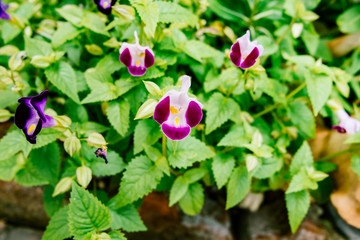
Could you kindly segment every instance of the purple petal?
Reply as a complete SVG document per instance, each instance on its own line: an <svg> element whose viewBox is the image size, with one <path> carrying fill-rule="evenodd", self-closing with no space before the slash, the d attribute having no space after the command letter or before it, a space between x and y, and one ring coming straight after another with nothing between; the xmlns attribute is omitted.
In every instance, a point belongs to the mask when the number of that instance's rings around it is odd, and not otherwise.
<svg viewBox="0 0 360 240"><path fill-rule="evenodd" d="M154 120L160 124L161 124L167 120L170 114L170 96L167 96L156 105L153 116Z"/></svg>
<svg viewBox="0 0 360 240"><path fill-rule="evenodd" d="M256 61L256 60L259 56L259 51L257 47L255 47L251 52L245 59L241 64L240 67L246 69L244 68L248 68L254 65Z"/></svg>
<svg viewBox="0 0 360 240"><path fill-rule="evenodd" d="M236 43L232 45L230 56L231 61L238 67L240 66L241 58L240 44L241 43L237 42Z"/></svg>
<svg viewBox="0 0 360 240"><path fill-rule="evenodd" d="M6 20L11 20L11 16L7 13L6 12L7 7L8 9L8 4L7 6L4 2L3 4L0 0L0 18Z"/></svg>
<svg viewBox="0 0 360 240"><path fill-rule="evenodd" d="M145 61L145 67L148 68L152 66L153 64L154 66L155 61L154 56L150 51L146 49L145 52L145 58L144 63Z"/></svg>
<svg viewBox="0 0 360 240"><path fill-rule="evenodd" d="M43 125L42 127L44 128L53 127L57 125L57 124L54 118L50 116L46 115L45 114L46 121L47 122L43 121Z"/></svg>
<svg viewBox="0 0 360 240"><path fill-rule="evenodd" d="M338 126L333 126L332 129L334 129L338 131L340 133L346 133L346 129L342 127Z"/></svg>
<svg viewBox="0 0 360 240"><path fill-rule="evenodd" d="M132 57L131 56L129 48L127 48L120 54L120 58L119 58L122 63L126 66L129 67L131 64Z"/></svg>
<svg viewBox="0 0 360 240"><path fill-rule="evenodd" d="M99 148L95 151L96 157L100 157L104 159L106 164L108 163L107 156L107 151L102 149L103 148Z"/></svg>
<svg viewBox="0 0 360 240"><path fill-rule="evenodd" d="M44 91L38 95L35 96L31 98L30 102L32 106L33 106L44 123L46 123L47 120L44 113L46 103L48 94L48 91L46 90Z"/></svg>
<svg viewBox="0 0 360 240"><path fill-rule="evenodd" d="M22 97L19 99L18 100L19 103L23 103L29 106L31 105L30 100L31 102L32 97Z"/></svg>
<svg viewBox="0 0 360 240"><path fill-rule="evenodd" d="M190 132L191 129L190 126L181 127L177 127L171 126L165 123L161 126L163 132L166 136L172 140L181 140L188 136Z"/></svg>
<svg viewBox="0 0 360 240"><path fill-rule="evenodd" d="M133 76L141 76L145 74L147 69L146 67L138 66L139 67L135 66L129 66L128 69L129 73Z"/></svg>
<svg viewBox="0 0 360 240"><path fill-rule="evenodd" d="M32 144L36 144L36 137L40 132L42 128L42 121L40 118L36 126L35 130L32 135L29 135L28 133L28 129L26 126L23 130L23 131L25 135L27 140Z"/></svg>
<svg viewBox="0 0 360 240"><path fill-rule="evenodd" d="M24 129L28 121L36 117L36 112L27 105L25 103L21 103L17 108L15 112L14 121L16 126L20 129Z"/></svg>
<svg viewBox="0 0 360 240"><path fill-rule="evenodd" d="M185 116L187 123L190 127L194 127L198 125L201 120L203 115L202 110L198 103L194 102L196 101L191 101L187 109Z"/></svg>

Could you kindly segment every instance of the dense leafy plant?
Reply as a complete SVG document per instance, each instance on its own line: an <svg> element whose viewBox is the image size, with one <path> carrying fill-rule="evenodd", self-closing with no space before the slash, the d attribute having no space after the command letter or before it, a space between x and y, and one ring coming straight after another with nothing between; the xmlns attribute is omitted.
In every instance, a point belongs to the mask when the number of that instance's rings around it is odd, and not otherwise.
<svg viewBox="0 0 360 240"><path fill-rule="evenodd" d="M335 15L338 28L344 33L360 32L359 16L360 8L344 2L295 0L277 1L253 0L244 1L218 0L191 0L169 1L135 0L106 3L100 6L90 1L65 0L67 1L13 1L7 10L12 20L1 20L0 77L0 120L4 122L14 115L20 97L34 96L48 89L47 108L42 112L57 121L57 126L40 130L34 145L30 144L23 133L13 125L0 141L0 180L13 181L25 186L44 186L44 205L51 219L42 239L64 239L72 236L76 239L126 239L121 231L142 231L147 230L137 211L143 197L155 190L169 192L169 206L177 203L186 214L195 215L202 210L207 187L214 185L219 189L226 188L226 209L237 206L250 191L259 192L280 189L284 190L291 229L295 232L310 207L310 193L315 197L324 194L318 183L337 167L323 159L315 163L307 140L315 137L316 117L338 123L331 106L343 107L349 112L354 112L349 102L360 97L360 89L355 76L360 70L359 48L348 57L333 59L325 43L336 35L318 31L314 21L319 18L314 9L322 16L317 22L320 27L334 27ZM191 130L190 136L178 141L168 140L152 117L157 102L171 89L179 90L182 75L191 75L191 91L204 106L204 116L202 122ZM135 43L134 31L139 32L139 43L152 49L156 63L141 76L132 76L125 65L119 61L119 50L122 42ZM248 29L264 50L254 66L247 69L238 68L229 60L230 48L237 38L245 34ZM356 172L360 172L359 158L355 156L352 164ZM106 186L98 189L97 180L111 179ZM353 143L360 142L358 133L348 140ZM64 206L63 201L68 195L70 190L70 203ZM335 104L325 104L330 97ZM118 187L118 192L111 192L113 186ZM112 13L105 9L112 5ZM331 8L332 14L323 16ZM107 159L107 164L97 155Z"/></svg>

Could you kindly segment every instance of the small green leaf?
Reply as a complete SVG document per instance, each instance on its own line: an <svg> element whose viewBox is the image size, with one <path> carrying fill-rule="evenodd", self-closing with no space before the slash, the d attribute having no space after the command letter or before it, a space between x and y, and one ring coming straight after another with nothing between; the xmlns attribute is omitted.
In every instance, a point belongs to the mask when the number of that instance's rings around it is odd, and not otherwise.
<svg viewBox="0 0 360 240"><path fill-rule="evenodd" d="M117 202L117 207L124 206L135 201L151 192L159 183L163 175L162 171L156 167L153 162L148 158L144 156L138 156L131 161L127 167L121 182L118 195ZM136 189L136 191L133 190Z"/></svg>
<svg viewBox="0 0 360 240"><path fill-rule="evenodd" d="M172 2L155 1L157 2L155 2L159 10L159 22L168 23L185 23L191 26L195 26L198 21L198 17L189 10L180 6L180 5L177 4Z"/></svg>
<svg viewBox="0 0 360 240"><path fill-rule="evenodd" d="M292 232L295 233L297 229L306 215L310 206L310 197L308 192L304 190L303 191L290 193L286 194L285 198L286 202L286 206L288 211L288 216L291 229Z"/></svg>
<svg viewBox="0 0 360 240"><path fill-rule="evenodd" d="M85 11L84 12L84 17L82 18L81 25L93 31L94 32L107 36L109 36L109 33L105 30L106 28L105 24L101 18L96 14L91 12Z"/></svg>
<svg viewBox="0 0 360 240"><path fill-rule="evenodd" d="M82 239L90 232L103 231L109 228L111 224L111 216L108 208L103 205L99 200L90 193L81 187L74 183L73 182L72 187L69 208L69 221L70 231L76 239Z"/></svg>
<svg viewBox="0 0 360 240"><path fill-rule="evenodd" d="M205 133L208 134L210 133L219 127L224 123L231 118L236 108L239 108L239 105L231 98L224 97L221 93L214 93L210 98L206 108L207 109L206 126Z"/></svg>
<svg viewBox="0 0 360 240"><path fill-rule="evenodd" d="M240 147L244 147L244 145L250 143L251 139L252 138L247 137L245 133L244 127L241 125L235 125L233 126L232 126L228 133L224 136L218 144L218 146L229 146Z"/></svg>
<svg viewBox="0 0 360 240"><path fill-rule="evenodd" d="M346 139L344 143L347 144L353 144L360 143L360 131L354 134L349 136L350 137Z"/></svg>
<svg viewBox="0 0 360 240"><path fill-rule="evenodd" d="M288 195L288 193L297 192L304 190L310 189L312 190L317 189L318 186L315 180L311 179L308 175L305 170L303 170L294 175L289 185L289 187L286 192Z"/></svg>
<svg viewBox="0 0 360 240"><path fill-rule="evenodd" d="M308 141L304 141L301 147L298 149L293 158L290 165L290 169L291 175L294 175L302 169L308 167L312 167L313 165L313 159L312 152L308 143L306 142Z"/></svg>
<svg viewBox="0 0 360 240"><path fill-rule="evenodd" d="M33 149L35 149L40 148L49 144L57 140L62 134L63 133L53 128L43 128L40 133L37 137L37 142L34 146L33 144Z"/></svg>
<svg viewBox="0 0 360 240"><path fill-rule="evenodd" d="M84 16L83 10L77 6L68 4L67 4L60 8L56 9L57 12L65 19L76 26L80 27L81 25L82 20Z"/></svg>
<svg viewBox="0 0 360 240"><path fill-rule="evenodd" d="M233 156L218 153L214 158L212 164L212 170L214 174L214 176L218 189L221 189L227 182L232 172L235 165L235 160Z"/></svg>
<svg viewBox="0 0 360 240"><path fill-rule="evenodd" d="M232 173L230 177L229 181L227 185L226 209L232 208L243 200L250 190L251 180L249 176L248 177L248 172L246 168L246 166L240 166L236 168L235 168Z"/></svg>
<svg viewBox="0 0 360 240"><path fill-rule="evenodd" d="M159 20L159 12L158 5L150 0L130 0L131 5L135 8L140 16L142 21L145 25L144 29L145 33L148 37L154 37L156 27Z"/></svg>
<svg viewBox="0 0 360 240"><path fill-rule="evenodd" d="M127 240L127 239L124 235L124 234L119 231L112 231L108 234L111 238L111 240Z"/></svg>
<svg viewBox="0 0 360 240"><path fill-rule="evenodd" d="M358 5L354 5L353 7L349 8L341 14L338 17L336 21L340 29L343 33L354 33L360 31L360 6Z"/></svg>
<svg viewBox="0 0 360 240"><path fill-rule="evenodd" d="M169 202L169 206L171 206L178 202L186 193L188 189L189 184L187 180L182 176L178 176L180 177L177 177L172 186L170 192Z"/></svg>
<svg viewBox="0 0 360 240"><path fill-rule="evenodd" d="M71 24L67 22L61 24L54 34L52 40L52 46L56 48L57 48L63 44L67 41L71 40L78 36L80 33L80 31Z"/></svg>
<svg viewBox="0 0 360 240"><path fill-rule="evenodd" d="M50 220L50 221L46 229L42 238L42 240L43 240L64 239L72 237L69 229L68 214L69 210L69 206L65 206L55 213Z"/></svg>
<svg viewBox="0 0 360 240"><path fill-rule="evenodd" d="M62 207L64 199L64 194L59 195L55 197L52 197L54 191L54 187L50 185L44 188L43 197L43 201L45 210L48 216L51 217Z"/></svg>
<svg viewBox="0 0 360 240"><path fill-rule="evenodd" d="M115 201L113 201L108 204L112 218L112 222L111 227L114 230L118 229L122 229L128 232L131 232L146 231L147 229L142 220L136 208L132 205L127 205L123 207L119 208L115 208Z"/></svg>
<svg viewBox="0 0 360 240"><path fill-rule="evenodd" d="M49 56L52 51L53 51L51 46L48 42L41 40L27 37L26 35L25 38L25 49L27 56L32 57L33 57L37 55L45 56Z"/></svg>
<svg viewBox="0 0 360 240"><path fill-rule="evenodd" d="M324 106L330 95L332 87L332 81L330 77L323 75L315 75L311 74L307 71L305 75L306 78L307 88L313 108L314 114L316 116L323 106Z"/></svg>
<svg viewBox="0 0 360 240"><path fill-rule="evenodd" d="M275 157L272 157L268 158L259 158L260 162L258 166L255 171L253 176L256 178L262 179L271 177L275 174L274 173L280 170L283 164L283 160L281 158Z"/></svg>
<svg viewBox="0 0 360 240"><path fill-rule="evenodd" d="M358 155L353 155L353 157L351 159L351 167L352 169L358 176L360 179L360 156Z"/></svg>
<svg viewBox="0 0 360 240"><path fill-rule="evenodd" d="M58 88L58 89L69 97L77 103L80 103L79 98L77 94L77 89L76 84L74 84L75 79L76 81L76 75L72 67L66 62L61 61L54 64L49 68L45 70L45 74L48 80Z"/></svg>
<svg viewBox="0 0 360 240"><path fill-rule="evenodd" d="M23 151L25 156L29 153L31 149L31 145L26 139L24 135L19 131L11 131L6 134L0 141L0 153L1 151L0 157L0 161L3 160L7 159L11 157L21 150Z"/></svg>
<svg viewBox="0 0 360 240"><path fill-rule="evenodd" d="M146 146L150 146L160 139L159 138L163 135L160 129L160 125L157 123L152 119L146 119L148 120L143 120L139 121L135 128L134 137L134 154L140 153Z"/></svg>
<svg viewBox="0 0 360 240"><path fill-rule="evenodd" d="M204 160L215 156L215 153L207 146L202 142L194 137L190 136L180 141L168 141L167 144L169 164L174 167L180 168L184 168L192 166L195 162L199 162Z"/></svg>
<svg viewBox="0 0 360 240"><path fill-rule="evenodd" d="M115 175L123 171L124 170L126 165L123 160L121 156L117 153L113 151L109 150L108 149L107 160L108 158L108 163L106 164L103 158L96 158L91 162L90 167L92 169L93 175L100 177L103 176L110 176ZM93 158L95 158L95 154L94 153Z"/></svg>
<svg viewBox="0 0 360 240"><path fill-rule="evenodd" d="M19 99L19 95L14 92L10 90L5 90L1 92L0 97L0 108L5 108L15 104L17 104L17 100Z"/></svg>
<svg viewBox="0 0 360 240"><path fill-rule="evenodd" d="M199 213L200 213L204 203L204 190L201 184L199 183L192 183L194 184L190 184L188 190L184 196L180 200L179 204L181 208L186 214L191 215L195 215Z"/></svg>
<svg viewBox="0 0 360 240"><path fill-rule="evenodd" d="M109 103L107 111L107 116L111 124L120 135L125 136L126 133L129 127L129 122L130 106L128 102L126 101L119 102L115 101L109 102Z"/></svg>
<svg viewBox="0 0 360 240"><path fill-rule="evenodd" d="M23 158L22 153L17 154L7 159L0 161L0 180L5 181L9 181L13 180L14 177L18 170L22 167L23 163L20 162L22 161L18 161L18 158Z"/></svg>
<svg viewBox="0 0 360 240"><path fill-rule="evenodd" d="M289 107L288 112L288 114L291 120L294 124L299 130L300 133L304 138L309 139L313 138L315 135L315 120L313 115L309 108L303 103L298 101L294 101Z"/></svg>

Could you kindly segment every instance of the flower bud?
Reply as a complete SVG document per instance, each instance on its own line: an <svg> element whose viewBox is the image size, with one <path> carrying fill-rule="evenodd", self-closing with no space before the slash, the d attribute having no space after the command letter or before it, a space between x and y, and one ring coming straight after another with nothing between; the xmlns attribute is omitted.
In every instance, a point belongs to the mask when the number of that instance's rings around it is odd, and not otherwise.
<svg viewBox="0 0 360 240"><path fill-rule="evenodd" d="M135 120L140 119L145 119L151 117L153 114L156 106L158 102L156 100L152 99L149 99L143 103L138 110L137 114L136 112Z"/></svg>
<svg viewBox="0 0 360 240"><path fill-rule="evenodd" d="M107 144L103 136L99 133L95 132L91 132L86 140L87 141L89 146L96 147L100 148L105 145L106 146Z"/></svg>
<svg viewBox="0 0 360 240"><path fill-rule="evenodd" d="M146 88L151 95L158 96L162 96L163 94L159 86L153 82L149 81L143 81L143 84L144 82Z"/></svg>
<svg viewBox="0 0 360 240"><path fill-rule="evenodd" d="M0 109L0 123L5 122L10 119L10 118L12 115L8 110L4 109Z"/></svg>
<svg viewBox="0 0 360 240"><path fill-rule="evenodd" d="M246 165L248 172L249 172L254 169L255 169L258 164L258 160L257 157L256 157L252 155L247 155L246 158Z"/></svg>
<svg viewBox="0 0 360 240"><path fill-rule="evenodd" d="M301 34L303 30L303 23L295 23L292 25L291 32L292 30L292 35L294 38L298 38Z"/></svg>
<svg viewBox="0 0 360 240"><path fill-rule="evenodd" d="M135 9L133 7L126 5L115 4L112 8L114 10L113 13L119 17L126 20L131 20L135 19Z"/></svg>
<svg viewBox="0 0 360 240"><path fill-rule="evenodd" d="M329 175L323 172L319 171L313 171L313 172L309 174L311 179L312 179L318 182L318 181L322 181L324 179L329 176Z"/></svg>
<svg viewBox="0 0 360 240"><path fill-rule="evenodd" d="M54 192L52 195L52 197L54 197L60 194L67 192L71 187L73 179L70 177L65 177L61 179L55 187Z"/></svg>
<svg viewBox="0 0 360 240"><path fill-rule="evenodd" d="M39 68L48 68L46 67L50 66L51 62L52 62L52 58L50 57L37 55L32 58L30 63L36 67Z"/></svg>
<svg viewBox="0 0 360 240"><path fill-rule="evenodd" d="M6 45L0 48L0 55L11 56L18 53L19 51L19 50L16 46L10 45Z"/></svg>
<svg viewBox="0 0 360 240"><path fill-rule="evenodd" d="M20 52L14 55L9 59L9 63L8 64L10 69L14 71L20 71L25 65L24 59L26 56L25 50Z"/></svg>
<svg viewBox="0 0 360 240"><path fill-rule="evenodd" d="M85 45L86 50L91 54L94 55L99 56L103 54L103 50L97 45L96 44L93 44L89 45Z"/></svg>
<svg viewBox="0 0 360 240"><path fill-rule="evenodd" d="M260 147L262 144L263 138L259 130L256 130L252 137L251 145L255 146L256 147Z"/></svg>
<svg viewBox="0 0 360 240"><path fill-rule="evenodd" d="M81 148L81 144L79 139L75 136L74 135L65 139L64 146L65 151L72 157L75 153L79 152Z"/></svg>
<svg viewBox="0 0 360 240"><path fill-rule="evenodd" d="M113 37L111 38L102 44L105 46L112 48L119 48L121 45L121 43L117 41L115 37Z"/></svg>
<svg viewBox="0 0 360 240"><path fill-rule="evenodd" d="M79 184L85 188L87 188L87 187L90 182L92 178L92 172L90 168L86 166L80 166L82 167L78 167L76 171L77 181Z"/></svg>
<svg viewBox="0 0 360 240"><path fill-rule="evenodd" d="M59 125L60 125L66 128L69 128L72 122L70 118L68 116L62 115L60 116L53 116L53 117Z"/></svg>

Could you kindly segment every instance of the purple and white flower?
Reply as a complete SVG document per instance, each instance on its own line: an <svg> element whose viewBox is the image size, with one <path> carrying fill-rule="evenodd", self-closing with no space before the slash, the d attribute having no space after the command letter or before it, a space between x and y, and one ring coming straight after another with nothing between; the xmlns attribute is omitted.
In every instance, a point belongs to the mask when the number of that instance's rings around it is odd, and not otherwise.
<svg viewBox="0 0 360 240"><path fill-rule="evenodd" d="M191 128L197 126L201 120L203 115L202 110L203 105L198 101L194 98L189 98L188 93L191 84L190 77L185 74L182 78L182 85L180 91L172 90L168 91L162 98L156 106L153 117L155 121L161 124L161 128L163 132L166 136L172 140L179 140L183 139L189 135Z"/></svg>
<svg viewBox="0 0 360 240"><path fill-rule="evenodd" d="M111 12L112 7L116 2L118 0L94 0L94 1L96 4L99 11L107 15L109 15Z"/></svg>
<svg viewBox="0 0 360 240"><path fill-rule="evenodd" d="M133 44L125 43L127 42L122 43L122 45L119 51L120 52L120 56L119 58L122 63L127 67L130 74L134 76L140 76L144 75L147 69L153 65L154 65L155 61L154 54L152 50L147 46L142 46L139 44L139 40L137 34L135 30L134 34L136 42Z"/></svg>
<svg viewBox="0 0 360 240"><path fill-rule="evenodd" d="M341 109L336 111L336 114L340 122L338 126L333 126L332 128L337 130L339 133L343 133L354 134L359 131L360 131L360 121L357 120L357 119L350 117L348 113L345 110Z"/></svg>
<svg viewBox="0 0 360 240"><path fill-rule="evenodd" d="M0 18L6 20L11 20L11 16L7 13L6 12L7 8L8 10L8 5L4 3L0 0Z"/></svg>
<svg viewBox="0 0 360 240"><path fill-rule="evenodd" d="M264 49L262 45L258 44L257 45L257 41L250 41L250 32L251 31L247 30L246 34L239 38L237 40L232 46L231 49L230 58L233 63L238 67L240 67L244 69L249 68L255 64L258 57L262 55Z"/></svg>
<svg viewBox="0 0 360 240"><path fill-rule="evenodd" d="M95 152L96 157L100 157L104 159L106 164L108 163L107 156L107 150L106 146L101 147L103 148L98 148Z"/></svg>
<svg viewBox="0 0 360 240"><path fill-rule="evenodd" d="M36 137L40 132L42 128L52 127L56 125L56 121L50 116L44 114L48 93L47 89L38 95L30 97L22 97L17 101L21 104L17 108L15 113L15 117L14 121L16 126L20 129L22 129L28 141L32 144L36 144Z"/></svg>

